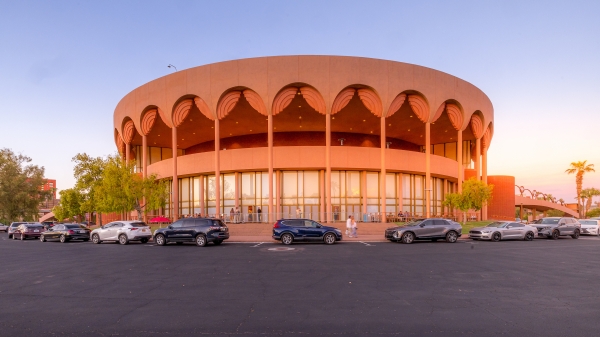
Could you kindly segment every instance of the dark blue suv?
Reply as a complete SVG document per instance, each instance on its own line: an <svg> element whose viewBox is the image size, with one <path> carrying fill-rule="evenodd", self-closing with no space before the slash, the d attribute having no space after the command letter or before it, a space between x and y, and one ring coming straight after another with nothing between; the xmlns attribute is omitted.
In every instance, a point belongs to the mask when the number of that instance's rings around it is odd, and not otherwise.
<svg viewBox="0 0 600 337"><path fill-rule="evenodd" d="M306 219L281 219L274 224L273 231L273 239L280 240L283 244L288 245L297 240L311 241L322 241L328 244L332 244L338 241L342 240L342 232L337 228L325 226L312 220Z"/></svg>

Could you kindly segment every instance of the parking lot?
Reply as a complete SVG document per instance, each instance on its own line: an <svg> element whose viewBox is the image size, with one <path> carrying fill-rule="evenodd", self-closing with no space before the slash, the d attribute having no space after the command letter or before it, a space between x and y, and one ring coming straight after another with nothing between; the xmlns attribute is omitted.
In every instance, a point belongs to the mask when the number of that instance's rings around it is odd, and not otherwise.
<svg viewBox="0 0 600 337"><path fill-rule="evenodd" d="M330 246L319 244L295 244L290 247L272 243L225 243L220 246L170 245L165 247L134 243L124 246L112 243L99 244L72 242L9 241L3 232L0 236L0 336L41 336L50 335L73 336L182 336L212 334L224 336L374 335L427 336L587 336L596 335L600 326L600 239L593 237L554 240L538 239L533 241L473 242L463 239L456 244L423 242L409 245L384 242L343 242Z"/></svg>

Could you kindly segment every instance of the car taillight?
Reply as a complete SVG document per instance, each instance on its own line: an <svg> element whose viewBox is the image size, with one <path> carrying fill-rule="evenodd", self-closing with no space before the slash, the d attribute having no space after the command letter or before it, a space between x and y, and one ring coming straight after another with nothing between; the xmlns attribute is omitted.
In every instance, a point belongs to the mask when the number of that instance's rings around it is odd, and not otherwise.
<svg viewBox="0 0 600 337"><path fill-rule="evenodd" d="M70 234L74 234L75 232L72 230L68 230L69 235Z"/></svg>
<svg viewBox="0 0 600 337"><path fill-rule="evenodd" d="M210 225L209 230L219 230L222 228L219 226L211 226Z"/></svg>
<svg viewBox="0 0 600 337"><path fill-rule="evenodd" d="M273 227L274 228L281 228L279 226L279 222L276 222Z"/></svg>
<svg viewBox="0 0 600 337"><path fill-rule="evenodd" d="M135 228L130 228L130 230L138 230L138 228L137 228L133 227Z"/></svg>

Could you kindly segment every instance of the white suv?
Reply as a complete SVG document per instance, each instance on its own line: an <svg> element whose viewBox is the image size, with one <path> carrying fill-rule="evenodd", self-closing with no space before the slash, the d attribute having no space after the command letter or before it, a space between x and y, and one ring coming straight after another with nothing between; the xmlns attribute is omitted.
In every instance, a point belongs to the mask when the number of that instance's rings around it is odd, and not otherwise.
<svg viewBox="0 0 600 337"><path fill-rule="evenodd" d="M0 224L0 231L2 231L7 232L8 230L8 226L1 223Z"/></svg>
<svg viewBox="0 0 600 337"><path fill-rule="evenodd" d="M142 243L147 243L152 236L151 229L144 222L138 221L114 221L92 231L90 236L93 243L98 244L104 241L117 241L121 244L125 245L132 241L139 241Z"/></svg>

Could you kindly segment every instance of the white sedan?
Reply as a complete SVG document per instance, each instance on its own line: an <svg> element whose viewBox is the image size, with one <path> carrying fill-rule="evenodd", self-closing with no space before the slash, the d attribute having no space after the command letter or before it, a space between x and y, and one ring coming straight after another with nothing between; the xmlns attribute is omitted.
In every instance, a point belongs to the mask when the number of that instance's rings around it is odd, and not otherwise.
<svg viewBox="0 0 600 337"><path fill-rule="evenodd" d="M2 231L7 232L8 230L8 226L1 223L0 224L0 231Z"/></svg>
<svg viewBox="0 0 600 337"><path fill-rule="evenodd" d="M136 221L116 221L105 225L92 231L90 235L93 243L98 244L104 241L115 241L121 244L127 244L131 241L139 241L142 243L147 243L152 236L150 228L144 222Z"/></svg>
<svg viewBox="0 0 600 337"><path fill-rule="evenodd" d="M581 225L581 234L584 235L596 235L600 236L600 220L594 219L585 219L581 220L578 221Z"/></svg>

